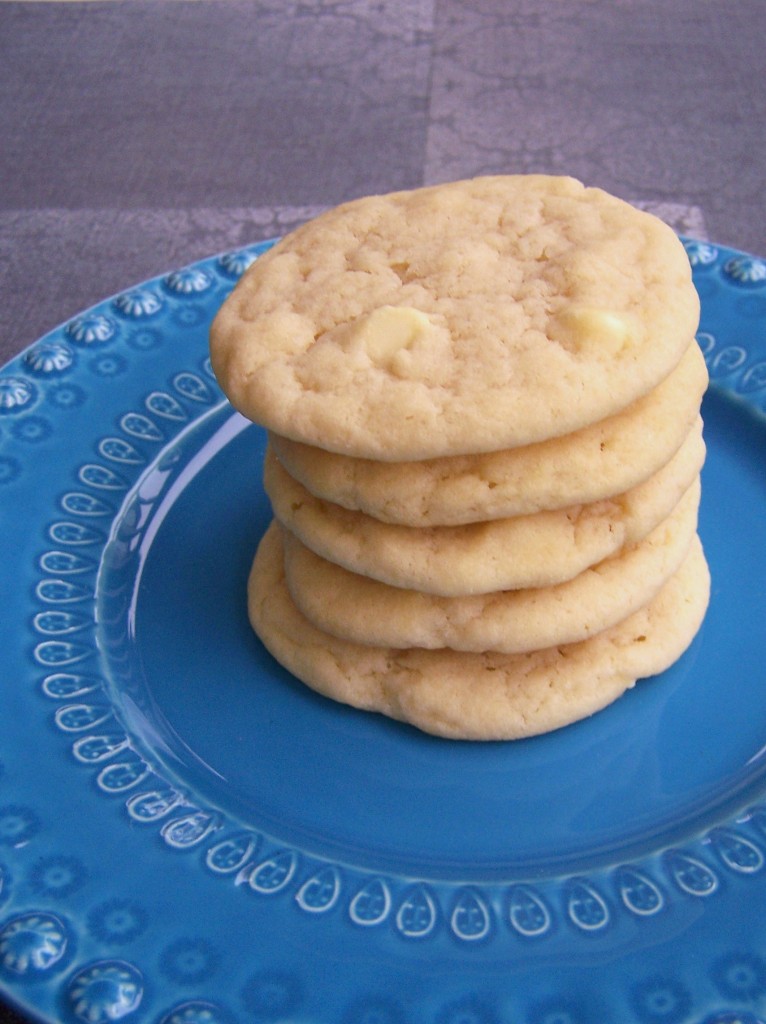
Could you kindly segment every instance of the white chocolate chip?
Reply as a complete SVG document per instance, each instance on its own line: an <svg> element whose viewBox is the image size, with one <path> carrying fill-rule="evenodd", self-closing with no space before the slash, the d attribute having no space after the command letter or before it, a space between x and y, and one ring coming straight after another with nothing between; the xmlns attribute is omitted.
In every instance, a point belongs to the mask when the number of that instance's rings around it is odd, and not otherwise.
<svg viewBox="0 0 766 1024"><path fill-rule="evenodd" d="M550 327L550 336L575 354L589 355L594 354L617 355L630 347L634 332L630 318L625 314L618 314L606 309L578 306L567 306L553 318Z"/></svg>
<svg viewBox="0 0 766 1024"><path fill-rule="evenodd" d="M356 349L362 349L368 356L372 362L380 366L387 366L399 351L410 348L431 328L431 323L427 315L415 308L386 305L373 310L370 314L355 323L349 333L347 345Z"/></svg>

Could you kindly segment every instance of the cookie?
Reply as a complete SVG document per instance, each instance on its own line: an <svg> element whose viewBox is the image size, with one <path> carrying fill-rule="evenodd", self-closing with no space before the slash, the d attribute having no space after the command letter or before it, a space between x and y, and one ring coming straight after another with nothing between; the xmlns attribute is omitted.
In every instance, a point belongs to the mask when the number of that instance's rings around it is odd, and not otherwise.
<svg viewBox="0 0 766 1024"><path fill-rule="evenodd" d="M426 732L455 739L492 740L521 738L553 730L588 716L610 704L638 680L662 672L682 655L700 627L709 597L709 573L698 538L684 562L649 605L617 625L579 643L526 654L478 654L448 650L396 649L355 644L319 631L302 616L290 598L285 579L280 531L273 526L263 538L252 566L249 582L249 614L255 631L275 658L305 684L329 698L409 723Z"/></svg>
<svg viewBox="0 0 766 1024"><path fill-rule="evenodd" d="M322 631L359 644L398 648L443 648L480 652L520 653L583 640L618 623L647 604L677 570L690 549L697 527L700 488L698 480L682 499L676 510L641 542L559 585L544 589L503 591L486 595L446 598L390 586L348 571L317 556L286 531L283 536L286 582L293 602L310 623Z"/></svg>
<svg viewBox="0 0 766 1024"><path fill-rule="evenodd" d="M635 487L661 468L675 454L696 420L709 375L697 342L688 347L678 367L654 390L617 415L569 435L518 448L472 456L458 456L418 462L393 463L347 457L271 434L270 442L282 465L313 495L352 510L360 511L386 522L412 526L456 525L595 502Z"/></svg>
<svg viewBox="0 0 766 1024"><path fill-rule="evenodd" d="M389 524L315 498L283 469L271 450L267 450L263 481L277 519L315 553L353 572L396 586L444 596L460 596L504 590L550 586L564 581L611 556L629 544L638 542L671 513L700 472L705 454L700 419L675 456L654 476L626 493L604 501L552 511L452 527L411 527Z"/></svg>
<svg viewBox="0 0 766 1024"><path fill-rule="evenodd" d="M359 199L330 210L286 237L247 270L214 319L210 339L212 365L224 393L245 416L290 439L356 457L388 461L407 461L501 450L567 434L614 415L652 390L677 366L698 329L699 305L686 252L674 232L657 218L601 191L564 176L523 175L486 177Z"/></svg>

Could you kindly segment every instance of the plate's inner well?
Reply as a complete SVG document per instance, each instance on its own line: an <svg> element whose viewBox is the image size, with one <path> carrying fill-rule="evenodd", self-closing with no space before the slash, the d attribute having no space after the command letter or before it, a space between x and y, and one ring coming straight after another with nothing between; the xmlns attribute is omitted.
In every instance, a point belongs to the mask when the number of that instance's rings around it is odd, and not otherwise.
<svg viewBox="0 0 766 1024"><path fill-rule="evenodd" d="M704 471L700 532L711 559L713 590L707 621L689 652L665 675L642 683L595 717L546 736L508 743L461 743L432 738L377 715L355 711L320 697L295 680L264 651L247 622L244 587L255 547L271 516L260 481L265 435L221 405L168 446L130 494L115 522L99 579L99 630L110 694L123 724L145 759L244 824L312 853L361 867L446 879L486 880L536 877L618 863L694 834L754 800L763 787L766 756L761 668L751 637L764 623L766 535L760 522L766 489L763 455L766 430L763 420L720 392L710 391L703 406L709 455ZM737 651L737 671L732 673L731 651Z"/></svg>

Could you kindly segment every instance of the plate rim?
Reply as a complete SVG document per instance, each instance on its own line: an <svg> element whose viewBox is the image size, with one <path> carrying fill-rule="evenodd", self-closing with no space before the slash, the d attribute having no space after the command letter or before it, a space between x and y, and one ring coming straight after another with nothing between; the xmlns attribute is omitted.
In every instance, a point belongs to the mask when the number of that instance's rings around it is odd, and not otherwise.
<svg viewBox="0 0 766 1024"><path fill-rule="evenodd" d="M240 848L230 838L210 846L208 842L222 826L218 812L188 804L155 802L153 808L135 799L139 794L133 768L116 773L114 755L127 749L123 741L99 747L86 742L101 725L71 712L74 694L45 695L71 714L58 714L56 728L72 746L74 757L111 794L128 793L126 809L134 821L158 825L163 843L176 850L201 850L207 845L206 868L227 878L235 876L256 891L261 884L269 894L290 890L303 913L316 916L334 908L342 893L338 871L357 873L348 886L357 900L369 883L389 917L395 909L401 938L421 939L446 920L454 938L467 945L488 943L498 934L498 908L501 904L507 933L509 920L517 935L529 939L540 938L535 926L525 935L521 922L525 912L531 921L555 913L578 934L589 937L610 927L616 907L640 920L663 909L669 894L677 898L705 898L719 889L721 872L731 871L744 878L761 870L764 862L761 848L766 831L766 811L759 829L760 843L742 829L739 817L707 831L697 844L686 843L673 864L664 856L665 868L659 882L646 865L656 868L656 856L622 866L631 877L632 895L624 888L617 891L624 907L620 907L613 888L598 883L607 868L589 872L587 877L556 875L549 880L559 888L554 892L542 884L540 896L534 886L519 882L516 905L507 891L509 883L497 883L504 891L492 891L488 898L475 884L403 877L396 893L386 887L385 872L361 870L347 865L327 865L318 857L307 874L302 850L280 859L266 857L245 873L247 859L253 855L246 839ZM205 275L216 273L231 286L253 258L270 248L276 240L272 239L200 260L181 269L156 276L100 302L58 326L28 346L0 369L0 383L4 400L0 422L23 422L17 415L37 407L39 389L65 381L67 371L86 348L113 339L98 336L110 330L109 313L133 326L150 325L158 295L161 305L176 302L188 310L206 293ZM62 497L69 518L60 520L82 526L130 465L129 447L156 440L152 435L152 411L126 408L114 437L125 441L121 459L104 457L76 467L77 487ZM766 343L754 363L743 357L741 345L718 348L715 337L701 329L700 343L709 365L719 373L716 386L740 399L763 419L765 412L746 397L766 385ZM766 263L760 258L725 247L686 238L685 245L699 282L712 272L728 273L728 283L744 291L760 286L766 276ZM211 411L209 396L217 389L208 358L192 370L183 370L173 378L176 389L166 387L164 405L158 398L154 418L165 428L163 442L172 445L177 435L167 435L180 416L198 401L200 410ZM43 644L70 643L53 638L65 619L55 617L40 631L36 651ZM28 1014L31 1009L19 1002L6 976L0 980L3 996ZM57 591L59 597L42 603L43 611L50 604L58 610L68 602L59 596L75 592L65 586ZM86 571L62 570L63 583L76 586ZM380 923L376 918L353 917L352 902L346 907L362 930ZM58 548L75 555L89 545L60 541ZM0 918L0 947L15 916L7 920L4 909ZM88 965L67 977L68 993ZM83 473L88 466L98 466L115 474L93 472L91 476ZM15 380L28 383L14 395L9 382ZM718 859L712 868L706 852L714 848ZM630 900L639 890L644 903ZM68 349L73 361L64 366ZM422 923L411 927L408 918ZM652 905L652 893L660 902Z"/></svg>

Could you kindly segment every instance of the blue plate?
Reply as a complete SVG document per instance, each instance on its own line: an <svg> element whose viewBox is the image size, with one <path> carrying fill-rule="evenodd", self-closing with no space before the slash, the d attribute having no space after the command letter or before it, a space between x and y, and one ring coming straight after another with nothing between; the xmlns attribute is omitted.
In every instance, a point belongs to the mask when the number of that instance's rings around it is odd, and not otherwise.
<svg viewBox="0 0 766 1024"><path fill-rule="evenodd" d="M124 292L45 336L0 372L0 472L3 546L0 644L4 701L0 724L0 977L6 998L40 1020L102 1024L119 1020L176 1024L255 1024L288 1020L317 1024L536 1024L753 1022L766 1014L766 697L764 686L766 530L766 262L718 246L686 242L704 309L699 337L714 383L704 402L708 448L700 527L714 578L710 613L692 648L672 670L640 685L604 712L557 733L511 744L463 744L437 740L397 723L328 702L295 681L264 652L247 623L244 594L250 559L270 516L259 478L265 434L233 413L216 386L207 357L208 323L238 276L268 243L203 261Z"/></svg>

